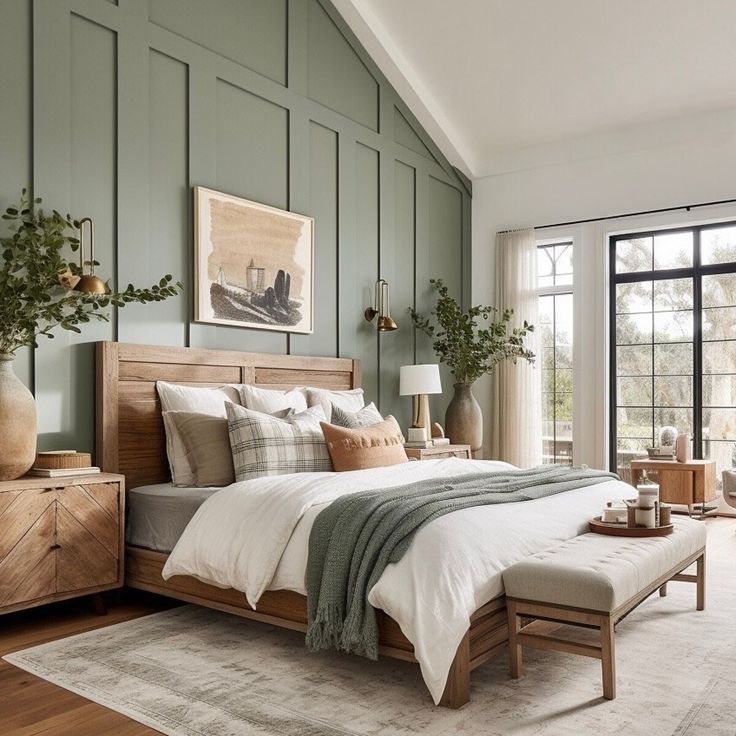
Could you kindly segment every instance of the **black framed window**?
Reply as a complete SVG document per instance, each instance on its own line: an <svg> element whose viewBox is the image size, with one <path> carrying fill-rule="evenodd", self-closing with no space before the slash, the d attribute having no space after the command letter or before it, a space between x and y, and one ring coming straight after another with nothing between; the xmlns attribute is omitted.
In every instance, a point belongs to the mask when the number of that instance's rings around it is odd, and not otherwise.
<svg viewBox="0 0 736 736"><path fill-rule="evenodd" d="M630 460L646 455L646 448L658 444L662 430L668 427L693 435L693 457L716 460L718 478L724 469L736 466L736 223L721 223L687 228L611 236L610 241L611 427L610 468L626 476Z"/></svg>
<svg viewBox="0 0 736 736"><path fill-rule="evenodd" d="M570 240L538 245L539 331L543 418L543 463L572 464L573 460L573 278L573 244Z"/></svg>

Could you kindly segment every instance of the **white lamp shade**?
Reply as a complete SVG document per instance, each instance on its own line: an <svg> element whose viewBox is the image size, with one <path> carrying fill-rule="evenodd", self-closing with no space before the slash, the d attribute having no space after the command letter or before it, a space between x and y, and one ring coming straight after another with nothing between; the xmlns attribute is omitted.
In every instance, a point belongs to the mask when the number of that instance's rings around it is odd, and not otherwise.
<svg viewBox="0 0 736 736"><path fill-rule="evenodd" d="M439 366L436 364L405 365L400 368L400 395L437 394L442 393L442 389L439 370Z"/></svg>

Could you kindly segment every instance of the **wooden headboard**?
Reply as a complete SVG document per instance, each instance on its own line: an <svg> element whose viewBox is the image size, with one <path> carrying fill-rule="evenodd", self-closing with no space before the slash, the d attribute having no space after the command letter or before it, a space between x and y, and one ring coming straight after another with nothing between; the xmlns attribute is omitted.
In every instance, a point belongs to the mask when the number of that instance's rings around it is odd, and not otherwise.
<svg viewBox="0 0 736 736"><path fill-rule="evenodd" d="M121 473L126 476L126 486L131 487L170 481L170 474L166 454L165 434L155 382L161 380L197 386L214 386L229 383L250 383L269 388L284 389L304 385L334 389L347 389L361 387L360 361L351 359L312 357L145 345L110 342L98 342L96 346L96 461L103 471Z"/></svg>

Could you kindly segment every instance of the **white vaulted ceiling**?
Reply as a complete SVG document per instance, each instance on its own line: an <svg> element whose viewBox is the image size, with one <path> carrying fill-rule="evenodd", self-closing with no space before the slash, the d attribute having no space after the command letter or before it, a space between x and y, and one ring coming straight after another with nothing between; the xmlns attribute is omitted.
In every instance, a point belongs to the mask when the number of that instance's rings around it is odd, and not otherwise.
<svg viewBox="0 0 736 736"><path fill-rule="evenodd" d="M693 130L692 121L710 112L736 107L736 0L334 0L336 6L363 44L452 162L474 177L540 164L552 157L576 155L572 150L583 145L591 156L601 141L618 141L625 134L659 135L663 124Z"/></svg>

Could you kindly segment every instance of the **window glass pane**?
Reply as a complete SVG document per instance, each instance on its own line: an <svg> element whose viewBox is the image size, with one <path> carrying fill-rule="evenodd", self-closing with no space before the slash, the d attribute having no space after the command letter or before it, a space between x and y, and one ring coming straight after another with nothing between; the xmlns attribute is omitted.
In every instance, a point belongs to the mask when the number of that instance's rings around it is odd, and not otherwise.
<svg viewBox="0 0 736 736"><path fill-rule="evenodd" d="M736 407L736 375L719 374L717 375L703 375L703 406L710 407ZM734 410L734 422L736 422L736 408ZM736 372L736 365L734 369Z"/></svg>
<svg viewBox="0 0 736 736"><path fill-rule="evenodd" d="M685 407L692 406L693 402L693 380L692 376L655 376L654 381L654 404L659 407Z"/></svg>
<svg viewBox="0 0 736 736"><path fill-rule="evenodd" d="M704 265L721 263L736 262L736 227L732 227L706 229L701 232L701 261Z"/></svg>
<svg viewBox="0 0 736 736"><path fill-rule="evenodd" d="M655 427L655 436L658 440L662 426L675 427L679 433L693 433L693 411L691 407L686 408L682 407L659 407L654 409Z"/></svg>
<svg viewBox="0 0 736 736"><path fill-rule="evenodd" d="M721 440L736 441L736 411L732 408L711 408L703 410L703 440Z"/></svg>
<svg viewBox="0 0 736 736"><path fill-rule="evenodd" d="M625 377L617 379L618 392L618 406L641 407L652 406L652 399L653 383L651 378L647 377L643 378L637 377Z"/></svg>
<svg viewBox="0 0 736 736"><path fill-rule="evenodd" d="M703 307L736 306L736 273L702 276L702 301Z"/></svg>
<svg viewBox="0 0 736 736"><path fill-rule="evenodd" d="M630 376L635 376L652 375L652 348L649 344L642 346L626 346L617 348L616 365L616 369L617 375Z"/></svg>
<svg viewBox="0 0 736 736"><path fill-rule="evenodd" d="M573 374L573 294L544 295L539 298L541 350L541 366L543 421L543 462L572 464Z"/></svg>
<svg viewBox="0 0 736 736"><path fill-rule="evenodd" d="M654 373L658 375L688 375L693 373L693 348L692 343L673 343L671 344L658 344L654 346Z"/></svg>
<svg viewBox="0 0 736 736"><path fill-rule="evenodd" d="M653 435L654 417L652 409L636 409L621 407L617 409L617 417L618 435L620 439L627 438L641 438L652 439Z"/></svg>
<svg viewBox="0 0 736 736"><path fill-rule="evenodd" d="M734 372L736 364L736 340L731 341L719 342L703 342L703 370L704 374Z"/></svg>
<svg viewBox="0 0 736 736"><path fill-rule="evenodd" d="M683 233L671 233L654 236L654 270L660 270L693 267L693 236L691 231Z"/></svg>
<svg viewBox="0 0 736 736"><path fill-rule="evenodd" d="M653 243L651 237L646 237L627 240L621 240L616 242L616 273L651 271L653 264Z"/></svg>
<svg viewBox="0 0 736 736"><path fill-rule="evenodd" d="M652 294L653 282L649 281L638 282L625 284L618 284L616 287L616 310L618 314L627 313L638 313L651 311L652 307Z"/></svg>
<svg viewBox="0 0 736 736"><path fill-rule="evenodd" d="M554 281L554 249L547 247L538 247L537 251L538 265L537 263L538 273L538 282L540 287L553 285Z"/></svg>
<svg viewBox="0 0 736 736"><path fill-rule="evenodd" d="M693 315L692 311L685 311L683 312L663 312L654 314L654 342L691 342L693 335Z"/></svg>
<svg viewBox="0 0 736 736"><path fill-rule="evenodd" d="M538 337L540 345L544 348L549 348L554 346L554 329L553 320L554 296L544 296L539 298L539 328Z"/></svg>
<svg viewBox="0 0 736 736"><path fill-rule="evenodd" d="M703 309L702 316L703 323L702 327L703 333L703 339L708 341L730 339L736 338L736 307L726 307L722 308L713 308Z"/></svg>
<svg viewBox="0 0 736 736"><path fill-rule="evenodd" d="M736 469L736 442L705 440L703 443L703 452L705 459L716 460L718 472L727 469Z"/></svg>
<svg viewBox="0 0 736 736"><path fill-rule="evenodd" d="M571 243L564 244L555 246L555 258L556 262L555 273L555 283L558 285L569 284L573 284L573 247Z"/></svg>
<svg viewBox="0 0 736 736"><path fill-rule="evenodd" d="M651 314L638 314L636 315L620 315L616 317L616 340L619 345L652 343L652 318Z"/></svg>
<svg viewBox="0 0 736 736"><path fill-rule="evenodd" d="M658 312L666 311L689 310L693 308L693 278L687 278L685 279L665 279L654 282L654 310Z"/></svg>
<svg viewBox="0 0 736 736"><path fill-rule="evenodd" d="M572 345L557 345L555 352L555 363L558 369L573 369L573 350Z"/></svg>
<svg viewBox="0 0 736 736"><path fill-rule="evenodd" d="M573 342L573 294L555 296L555 345L567 345L571 346Z"/></svg>

